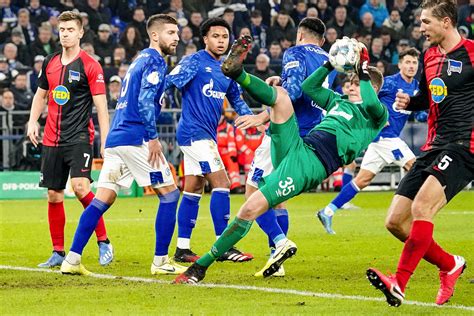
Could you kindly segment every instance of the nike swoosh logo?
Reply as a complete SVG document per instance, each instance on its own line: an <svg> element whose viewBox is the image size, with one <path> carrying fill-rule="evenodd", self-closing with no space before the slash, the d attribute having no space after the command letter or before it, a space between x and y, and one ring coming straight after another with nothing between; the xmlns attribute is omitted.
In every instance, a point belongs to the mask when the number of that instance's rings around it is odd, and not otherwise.
<svg viewBox="0 0 474 316"><path fill-rule="evenodd" d="M162 270L169 272L175 272L176 271L174 267L173 267L169 269L167 268L159 268Z"/></svg>
<svg viewBox="0 0 474 316"><path fill-rule="evenodd" d="M86 172L90 170L91 169L81 169L81 172Z"/></svg>

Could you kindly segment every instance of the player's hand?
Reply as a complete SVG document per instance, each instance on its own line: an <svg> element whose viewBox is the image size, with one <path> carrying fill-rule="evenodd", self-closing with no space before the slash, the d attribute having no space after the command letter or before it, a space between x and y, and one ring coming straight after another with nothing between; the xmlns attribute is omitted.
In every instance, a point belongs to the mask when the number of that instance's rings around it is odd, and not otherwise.
<svg viewBox="0 0 474 316"><path fill-rule="evenodd" d="M268 77L265 81L268 85L273 86L277 86L281 85L281 78L278 76L270 76L272 77Z"/></svg>
<svg viewBox="0 0 474 316"><path fill-rule="evenodd" d="M403 110L407 108L409 103L410 103L410 96L406 93L401 92L397 92L395 100L395 106L398 110L399 109Z"/></svg>
<svg viewBox="0 0 474 316"><path fill-rule="evenodd" d="M162 146L158 138L151 140L149 140L148 145L149 152L148 161L153 168L157 168L158 169L160 165L160 162L165 165L165 161L162 154Z"/></svg>
<svg viewBox="0 0 474 316"><path fill-rule="evenodd" d="M235 126L241 130L245 130L251 127L257 127L262 125L263 123L260 118L256 115L242 115L244 116L239 116L235 121Z"/></svg>
<svg viewBox="0 0 474 316"><path fill-rule="evenodd" d="M36 148L39 142L39 124L36 122L29 121L27 127L27 135L30 140Z"/></svg>

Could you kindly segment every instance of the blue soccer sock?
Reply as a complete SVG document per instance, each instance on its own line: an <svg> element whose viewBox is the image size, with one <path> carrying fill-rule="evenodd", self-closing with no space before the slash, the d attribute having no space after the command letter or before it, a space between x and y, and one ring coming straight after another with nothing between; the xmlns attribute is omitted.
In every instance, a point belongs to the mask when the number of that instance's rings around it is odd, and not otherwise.
<svg viewBox="0 0 474 316"><path fill-rule="evenodd" d="M168 254L168 250L173 234L176 222L176 211L180 193L178 189L163 195L159 195L160 201L155 223L155 234L156 238L155 249L155 256L164 256Z"/></svg>
<svg viewBox="0 0 474 316"><path fill-rule="evenodd" d="M354 170L348 168L344 168L343 177L342 176L343 186L344 186L348 184L352 181L354 173Z"/></svg>
<svg viewBox="0 0 474 316"><path fill-rule="evenodd" d="M78 226L76 230L73 242L70 250L75 253L82 255L83 250L95 229L100 218L108 209L111 206L107 204L95 198L94 198L89 205L83 212L80 219Z"/></svg>
<svg viewBox="0 0 474 316"><path fill-rule="evenodd" d="M343 187L341 191L336 197L324 210L325 214L331 216L346 203L352 200L354 197L360 190L354 182L355 181L351 181L351 182Z"/></svg>
<svg viewBox="0 0 474 316"><path fill-rule="evenodd" d="M202 196L199 194L184 192L181 201L178 211L178 248L186 249L190 248L189 242L192 232L192 231L195 226L199 208L199 202Z"/></svg>
<svg viewBox="0 0 474 316"><path fill-rule="evenodd" d="M212 190L210 204L210 209L211 215L213 220L215 233L217 237L221 235L228 225L228 221L230 217L230 193L229 189L223 188L216 188Z"/></svg>
<svg viewBox="0 0 474 316"><path fill-rule="evenodd" d="M285 238L285 235L277 220L277 216L275 211L272 207L269 210L257 217L256 221L260 228L267 234L269 241L269 247L274 248L276 243L283 238Z"/></svg>
<svg viewBox="0 0 474 316"><path fill-rule="evenodd" d="M289 228L289 214L287 209L275 209L275 212L277 217L277 221L283 232L285 236L287 236Z"/></svg>

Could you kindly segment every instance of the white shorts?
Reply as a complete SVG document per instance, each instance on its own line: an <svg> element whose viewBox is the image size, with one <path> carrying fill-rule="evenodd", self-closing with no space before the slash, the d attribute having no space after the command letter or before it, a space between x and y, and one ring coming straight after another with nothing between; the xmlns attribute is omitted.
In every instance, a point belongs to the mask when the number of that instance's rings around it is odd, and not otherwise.
<svg viewBox="0 0 474 316"><path fill-rule="evenodd" d="M405 166L407 162L415 158L415 156L405 142L399 138L381 138L376 142L371 143L366 151L361 164L361 168L369 171L375 174L377 174L386 166L393 163L401 167Z"/></svg>
<svg viewBox="0 0 474 316"><path fill-rule="evenodd" d="M193 141L190 146L179 146L184 155L184 174L187 175L201 176L207 174L219 171L224 169L224 165L218 151L217 143L213 140L200 140L196 141Z"/></svg>
<svg viewBox="0 0 474 316"><path fill-rule="evenodd" d="M120 187L130 188L134 178L140 187L149 186L156 188L172 185L175 183L169 167L168 163L162 153L165 164L160 161L160 165L159 169L153 168L148 162L148 158L149 152L147 143L137 146L120 146L112 148L106 148L104 154L104 162L100 174L97 187L107 188L113 190L117 193Z"/></svg>
<svg viewBox="0 0 474 316"><path fill-rule="evenodd" d="M258 189L258 184L260 179L270 174L274 170L271 158L271 136L265 135L259 147L256 149L254 157L247 179L246 183Z"/></svg>

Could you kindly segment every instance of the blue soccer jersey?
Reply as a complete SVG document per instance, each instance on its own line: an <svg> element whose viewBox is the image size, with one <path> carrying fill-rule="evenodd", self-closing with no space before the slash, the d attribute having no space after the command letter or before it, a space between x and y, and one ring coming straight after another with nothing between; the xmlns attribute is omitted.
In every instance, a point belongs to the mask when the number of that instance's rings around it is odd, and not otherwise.
<svg viewBox="0 0 474 316"><path fill-rule="evenodd" d="M283 57L282 66L282 85L287 91L294 107L295 114L298 122L300 132L300 136L304 136L315 126L320 123L322 116L322 109L304 93L301 88L302 82L318 68L324 64L328 59L328 55L323 49L316 45L312 44L305 44L292 47L287 49ZM327 88L331 87L337 73L333 70L327 78L324 86Z"/></svg>
<svg viewBox="0 0 474 316"><path fill-rule="evenodd" d="M184 146L189 146L194 141L208 139L212 139L217 142L217 127L222 111L225 96L239 115L252 114L246 103L240 98L241 92L240 88L235 81L227 77L222 73L221 68L222 61L216 60L205 50L201 50L191 55L185 57L167 77L167 81L166 85L167 89L173 85L177 87L182 93L182 114L177 129L177 140L179 145Z"/></svg>
<svg viewBox="0 0 474 316"><path fill-rule="evenodd" d="M156 122L160 113L163 100L167 67L166 62L157 50L149 48L142 50L130 66L123 80L119 98L116 106L116 110L106 142L105 148L112 147L130 145L140 145L144 142L158 137Z"/></svg>
<svg viewBox="0 0 474 316"><path fill-rule="evenodd" d="M406 93L411 96L415 95L418 89L418 82L415 78L411 83L406 82L402 77L400 73L390 76L384 77L384 83L381 90L379 91L378 96L380 100L387 108L389 112L388 126L384 127L376 139L377 141L379 137L390 138L399 137L402 130L411 112L409 111L396 109L395 104L395 98L398 91Z"/></svg>

